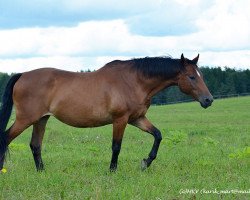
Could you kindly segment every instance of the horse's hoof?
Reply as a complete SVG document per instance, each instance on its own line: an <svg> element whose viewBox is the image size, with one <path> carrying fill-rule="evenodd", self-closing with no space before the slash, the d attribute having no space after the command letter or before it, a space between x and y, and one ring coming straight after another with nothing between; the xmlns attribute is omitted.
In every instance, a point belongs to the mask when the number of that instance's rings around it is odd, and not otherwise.
<svg viewBox="0 0 250 200"><path fill-rule="evenodd" d="M110 173L115 173L117 169L118 168L110 168Z"/></svg>
<svg viewBox="0 0 250 200"><path fill-rule="evenodd" d="M146 170L148 166L147 167L147 163L146 159L143 159L141 162L141 169L142 171Z"/></svg>
<svg viewBox="0 0 250 200"><path fill-rule="evenodd" d="M110 172L116 172L117 168L117 164L115 163L111 163L110 168Z"/></svg>
<svg viewBox="0 0 250 200"><path fill-rule="evenodd" d="M117 165L113 165L111 166L110 167L110 172L112 173L116 172L117 168Z"/></svg>

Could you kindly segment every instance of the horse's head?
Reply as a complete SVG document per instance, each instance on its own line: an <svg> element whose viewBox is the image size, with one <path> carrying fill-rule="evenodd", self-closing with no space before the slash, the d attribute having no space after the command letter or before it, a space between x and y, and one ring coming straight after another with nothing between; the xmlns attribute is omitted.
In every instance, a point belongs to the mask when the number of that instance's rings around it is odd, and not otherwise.
<svg viewBox="0 0 250 200"><path fill-rule="evenodd" d="M197 65L199 57L199 55L195 58L192 60L185 58L182 53L180 61L181 65L181 72L179 73L178 80L178 85L181 91L191 96L196 100L200 102L201 106L204 108L210 107L213 101L213 97L209 91L203 79L203 76Z"/></svg>

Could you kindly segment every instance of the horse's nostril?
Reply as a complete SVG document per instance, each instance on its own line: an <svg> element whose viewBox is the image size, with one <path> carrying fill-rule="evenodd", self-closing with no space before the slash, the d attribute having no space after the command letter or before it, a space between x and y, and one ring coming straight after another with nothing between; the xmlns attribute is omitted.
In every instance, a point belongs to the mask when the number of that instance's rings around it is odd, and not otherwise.
<svg viewBox="0 0 250 200"><path fill-rule="evenodd" d="M212 102L208 97L207 99L206 97L205 102L208 103Z"/></svg>
<svg viewBox="0 0 250 200"><path fill-rule="evenodd" d="M206 97L204 100L206 104L212 104L213 100L213 98Z"/></svg>

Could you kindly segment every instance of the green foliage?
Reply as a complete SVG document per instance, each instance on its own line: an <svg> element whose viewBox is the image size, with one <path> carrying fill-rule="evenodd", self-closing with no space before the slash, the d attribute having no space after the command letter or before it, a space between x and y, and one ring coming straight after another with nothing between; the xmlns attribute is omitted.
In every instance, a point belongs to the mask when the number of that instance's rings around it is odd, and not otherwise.
<svg viewBox="0 0 250 200"><path fill-rule="evenodd" d="M186 141L188 137L187 133L186 133L182 131L171 131L168 135L168 137L166 137L170 142L171 145L176 145L182 142L185 142Z"/></svg>
<svg viewBox="0 0 250 200"><path fill-rule="evenodd" d="M204 145L207 146L214 145L218 145L219 142L214 139L210 137L205 137L203 138L204 142Z"/></svg>
<svg viewBox="0 0 250 200"><path fill-rule="evenodd" d="M154 125L162 131L163 138L157 158L147 170L142 172L140 168L140 161L147 156L153 144L153 136L131 126L126 128L119 160L117 173L110 173L108 169L111 157L111 148L112 126L106 126L98 128L90 128L80 129L67 126L52 118L48 122L43 144L43 157L46 171L37 174L29 146L29 142L31 137L32 127L28 129L18 137L14 141L10 146L10 154L5 165L8 173L0 174L0 199L8 200L15 199L23 200L30 199L40 200L45 199L141 199L176 199L180 200L191 199L221 199L225 200L248 199L250 194L239 193L217 194L212 193L204 194L200 192L193 194L180 192L188 189L207 190L234 190L249 191L250 179L250 173L249 169L250 163L249 155L250 137L250 97L243 97L220 100L215 100L213 106L205 110L200 107L196 102L162 106L151 106L147 116ZM9 127L13 123L13 117Z"/></svg>
<svg viewBox="0 0 250 200"><path fill-rule="evenodd" d="M12 142L9 146L10 149L16 151L20 151L29 149L27 148L29 147L25 144L21 143L16 143Z"/></svg>
<svg viewBox="0 0 250 200"><path fill-rule="evenodd" d="M250 147L245 147L244 149L238 150L233 153L230 153L229 156L231 158L240 158L238 159L245 158L250 158Z"/></svg>

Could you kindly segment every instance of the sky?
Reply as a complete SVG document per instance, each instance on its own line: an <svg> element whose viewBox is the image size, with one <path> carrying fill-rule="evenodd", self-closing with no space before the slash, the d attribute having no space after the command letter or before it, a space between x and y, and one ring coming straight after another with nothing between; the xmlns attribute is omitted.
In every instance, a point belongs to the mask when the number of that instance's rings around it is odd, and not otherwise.
<svg viewBox="0 0 250 200"><path fill-rule="evenodd" d="M219 66L240 69L250 69L250 0L119 0L31 0L0 0L0 72L22 72L43 67L51 67L74 71L99 69L106 63L116 59L124 60L133 58L151 56L171 56L179 59L182 54L190 60L200 54L199 66Z"/></svg>

